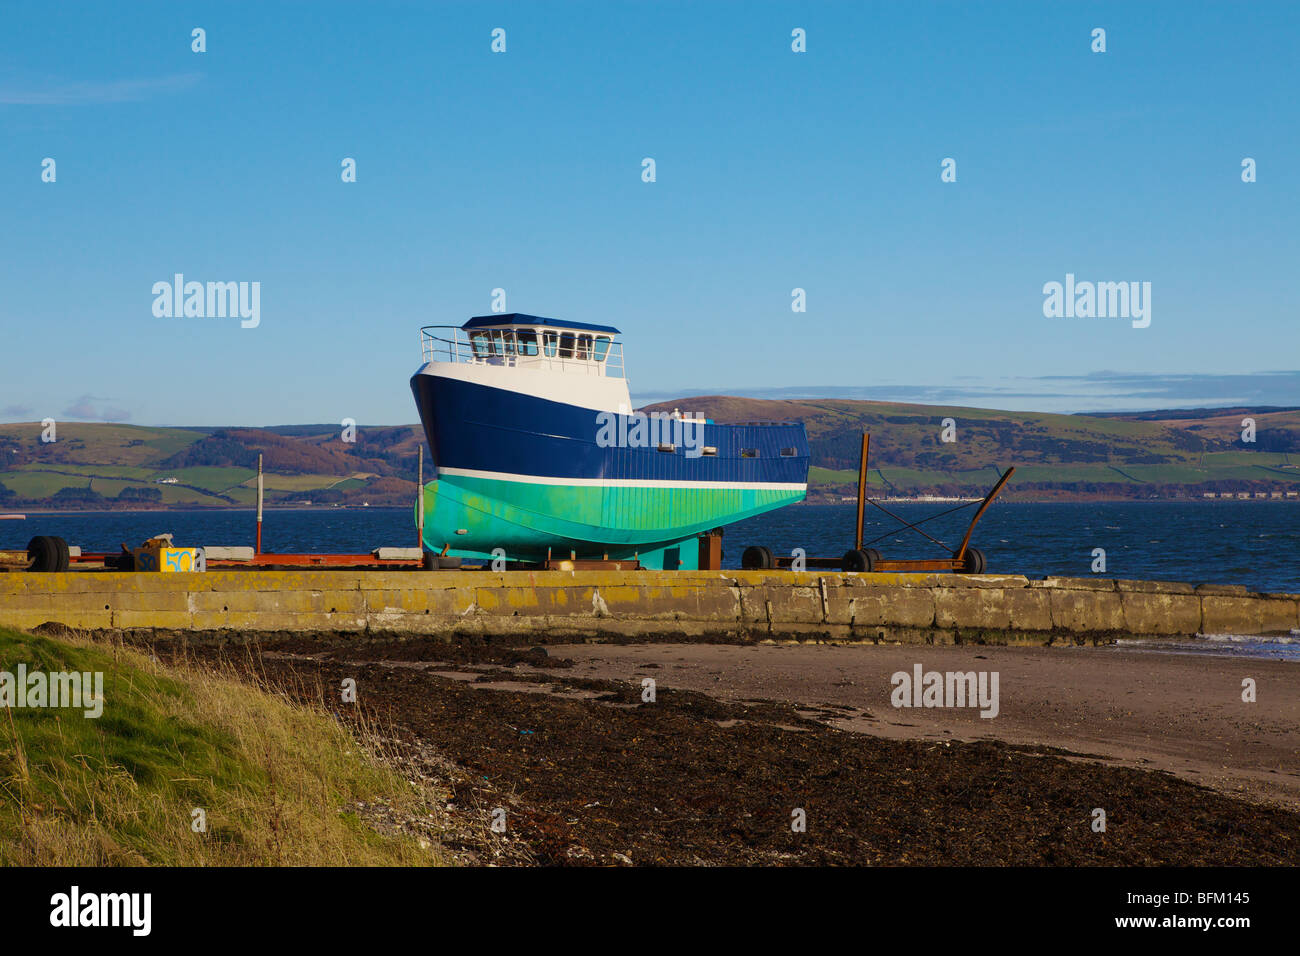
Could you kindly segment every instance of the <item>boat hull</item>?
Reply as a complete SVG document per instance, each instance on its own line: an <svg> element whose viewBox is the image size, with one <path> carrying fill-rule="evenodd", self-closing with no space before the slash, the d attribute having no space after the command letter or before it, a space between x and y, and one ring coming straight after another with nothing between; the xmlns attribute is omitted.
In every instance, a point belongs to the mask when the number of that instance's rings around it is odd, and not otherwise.
<svg viewBox="0 0 1300 956"><path fill-rule="evenodd" d="M716 454L691 456L686 448L603 446L601 423L630 418L487 386L421 371L411 381L439 478L425 487L425 548L469 558L537 561L551 557L639 558L646 567L695 568L695 536L720 526L804 499L809 451L802 424L699 425L693 450L707 446Z"/></svg>

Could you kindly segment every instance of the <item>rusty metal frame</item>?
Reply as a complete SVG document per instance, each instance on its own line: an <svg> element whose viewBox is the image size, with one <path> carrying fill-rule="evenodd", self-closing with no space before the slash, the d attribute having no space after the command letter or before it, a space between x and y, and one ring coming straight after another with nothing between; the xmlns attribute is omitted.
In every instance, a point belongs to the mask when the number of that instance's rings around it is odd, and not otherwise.
<svg viewBox="0 0 1300 956"><path fill-rule="evenodd" d="M862 438L857 504L857 520L855 532L855 548L861 550L863 545L864 504L869 504L898 521L902 527L914 531L949 552L949 556L941 559L884 559L876 564L876 569L883 571L962 571L970 541L976 526L993 501L1001 492L1015 472L1015 466L1008 467L980 503L956 551L951 551L946 544L919 528L923 522L960 510L955 508L910 523L866 496L866 476L868 468L869 434L864 432ZM883 536L873 539L873 543L894 533L890 532Z"/></svg>
<svg viewBox="0 0 1300 956"><path fill-rule="evenodd" d="M1015 472L1015 466L1010 466L1001 476L983 500L972 519L963 538L960 546L954 556L954 561L960 562L964 557L971 537L976 525L987 509Z"/></svg>

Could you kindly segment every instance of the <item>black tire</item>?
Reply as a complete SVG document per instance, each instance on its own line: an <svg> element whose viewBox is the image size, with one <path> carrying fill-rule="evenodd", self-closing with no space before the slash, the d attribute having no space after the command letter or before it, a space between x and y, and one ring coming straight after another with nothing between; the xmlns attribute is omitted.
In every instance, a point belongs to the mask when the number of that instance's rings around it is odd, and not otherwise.
<svg viewBox="0 0 1300 956"><path fill-rule="evenodd" d="M745 549L742 555L742 568L748 570L771 569L775 567L775 559L770 549L764 546L750 546Z"/></svg>
<svg viewBox="0 0 1300 956"><path fill-rule="evenodd" d="M979 549L973 548L967 548L963 557L962 573L969 574L981 574L985 573L987 565L985 555Z"/></svg>
<svg viewBox="0 0 1300 956"><path fill-rule="evenodd" d="M842 563L842 568L845 572L854 573L868 573L874 571L881 559L879 552L871 548L849 550L844 556Z"/></svg>
<svg viewBox="0 0 1300 956"><path fill-rule="evenodd" d="M461 569L462 564L462 560L460 557L444 556L437 556L437 568L441 570Z"/></svg>
<svg viewBox="0 0 1300 956"><path fill-rule="evenodd" d="M135 563L134 556L123 543L119 552L106 555L104 563L106 569L124 572L130 572L135 570Z"/></svg>
<svg viewBox="0 0 1300 956"><path fill-rule="evenodd" d="M28 570L38 572L50 572L67 571L70 561L68 547L64 539L48 536L35 536L29 542L27 550L29 559L33 562Z"/></svg>

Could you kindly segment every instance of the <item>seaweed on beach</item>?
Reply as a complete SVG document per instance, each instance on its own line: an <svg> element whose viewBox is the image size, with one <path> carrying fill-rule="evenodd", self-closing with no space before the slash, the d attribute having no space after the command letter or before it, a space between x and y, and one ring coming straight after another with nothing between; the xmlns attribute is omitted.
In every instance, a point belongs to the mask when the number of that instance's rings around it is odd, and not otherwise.
<svg viewBox="0 0 1300 956"><path fill-rule="evenodd" d="M349 676L357 680L361 708L339 713L389 728L395 742L450 762L463 772L455 785L457 805L506 808L510 837L527 848L523 858L542 864L1050 865L1294 865L1300 862L1300 814L1238 800L1158 772L1113 766L1054 748L1016 747L993 741L892 740L835 729L782 703L729 703L687 691L660 691L654 703L643 702L639 685L510 672L498 666L482 671L498 689L483 689L423 668L367 661L262 657L239 651L230 656L250 676L311 696ZM1091 829L1094 808L1107 810L1106 832ZM803 810L807 832L792 830L792 815Z"/></svg>

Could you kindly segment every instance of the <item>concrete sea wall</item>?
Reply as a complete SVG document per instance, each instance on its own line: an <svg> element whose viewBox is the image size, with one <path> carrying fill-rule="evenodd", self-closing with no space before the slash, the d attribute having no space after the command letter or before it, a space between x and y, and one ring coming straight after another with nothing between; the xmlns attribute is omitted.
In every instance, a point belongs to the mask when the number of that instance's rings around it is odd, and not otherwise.
<svg viewBox="0 0 1300 956"><path fill-rule="evenodd" d="M940 643L1043 643L1108 641L1120 636L1176 637L1200 633L1283 634L1300 628L1300 594L1254 594L1243 587L1114 580L934 574L740 571L685 572L539 571L212 571L200 574L101 573L93 572L0 574L0 625L27 630L49 622L87 630L182 632L191 640L225 640L282 634L425 635L507 638L532 644L570 640L706 639L715 641L808 640Z"/></svg>

